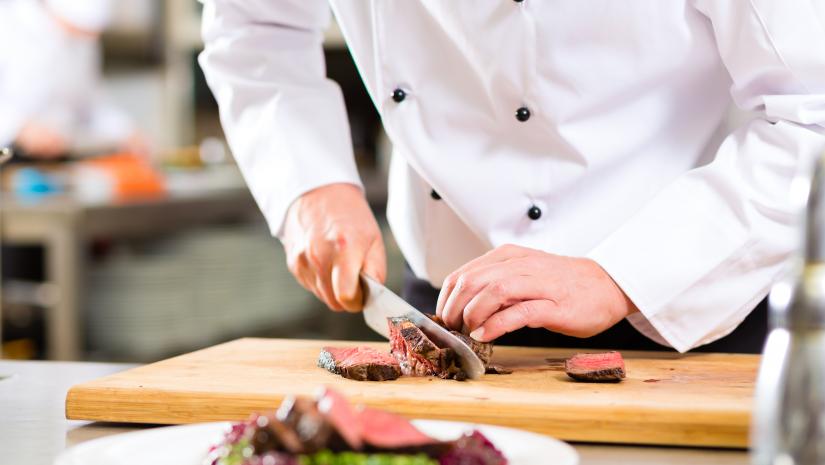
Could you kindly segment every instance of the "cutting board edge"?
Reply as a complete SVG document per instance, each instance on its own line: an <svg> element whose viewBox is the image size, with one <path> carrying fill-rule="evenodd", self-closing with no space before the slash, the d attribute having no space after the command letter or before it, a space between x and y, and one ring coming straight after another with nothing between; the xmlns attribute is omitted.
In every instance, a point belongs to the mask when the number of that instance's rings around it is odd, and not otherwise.
<svg viewBox="0 0 825 465"><path fill-rule="evenodd" d="M539 411L533 411L534 415L519 416L517 421L493 413L506 405L491 403L484 405L486 414L467 415L460 412L450 412L440 404L424 410L413 402L395 402L390 409L385 404L366 401L355 398L356 402L375 407L380 407L408 417L490 424L527 430L569 441L702 447L747 448L748 428L741 425L749 423L743 417L750 416L741 412L727 412L728 421L720 424L719 412L714 412L714 422L701 421L701 412L687 409L695 418L690 425L691 434L686 434L684 417L678 428L669 427L673 413L672 409L622 409L617 413L628 418L620 428L606 432L604 428L593 434L588 434L590 421L576 419L582 415L582 406L576 406L566 409L561 406L553 410L555 417L541 417ZM78 385L70 389L66 399L66 418L72 420L174 425L216 421L237 421L247 418L251 412L276 409L283 396L275 394L261 394L245 396L240 400L234 395L222 396L233 399L233 405L215 404L215 392L202 397L194 393L145 392L151 401L135 402L125 390ZM159 416L154 409L141 408L159 404L176 405L180 411L170 410ZM94 398L95 408L88 408L89 402L80 402L85 399ZM191 417L192 407L198 407L198 417Z"/></svg>

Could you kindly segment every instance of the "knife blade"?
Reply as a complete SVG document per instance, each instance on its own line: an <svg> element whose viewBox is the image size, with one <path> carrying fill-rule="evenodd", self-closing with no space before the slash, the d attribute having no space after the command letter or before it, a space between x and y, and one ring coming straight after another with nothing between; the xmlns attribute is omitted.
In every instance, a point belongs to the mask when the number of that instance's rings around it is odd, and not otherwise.
<svg viewBox="0 0 825 465"><path fill-rule="evenodd" d="M375 280L361 273L361 280L364 293L364 305L363 314L365 321L369 327L389 340L389 329L387 319L393 317L403 317L408 319L417 326L439 347L453 349L461 362L461 367L470 379L478 379L484 374L485 370L483 363L466 343L433 321L427 316L410 305L393 292Z"/></svg>

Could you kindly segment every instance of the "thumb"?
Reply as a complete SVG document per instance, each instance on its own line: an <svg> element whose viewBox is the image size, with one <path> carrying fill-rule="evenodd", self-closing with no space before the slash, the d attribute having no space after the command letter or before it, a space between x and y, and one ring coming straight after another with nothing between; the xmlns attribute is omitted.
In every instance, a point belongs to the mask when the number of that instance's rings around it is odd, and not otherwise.
<svg viewBox="0 0 825 465"><path fill-rule="evenodd" d="M379 235L372 243L365 257L362 269L363 273L375 279L383 284L386 280L387 268L387 262L384 244L382 239Z"/></svg>
<svg viewBox="0 0 825 465"><path fill-rule="evenodd" d="M361 311L363 298L361 291L359 275L363 263L368 250L366 244L347 244L344 246L340 246L335 256L331 273L332 285L333 292L336 299L344 309L351 312Z"/></svg>

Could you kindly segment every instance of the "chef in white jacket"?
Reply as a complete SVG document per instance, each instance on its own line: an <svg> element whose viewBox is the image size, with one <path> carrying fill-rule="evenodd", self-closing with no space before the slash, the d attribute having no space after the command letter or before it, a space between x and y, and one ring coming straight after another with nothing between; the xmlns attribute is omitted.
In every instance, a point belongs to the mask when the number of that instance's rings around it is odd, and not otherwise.
<svg viewBox="0 0 825 465"><path fill-rule="evenodd" d="M141 153L146 152L146 143L128 116L105 97L101 89L99 37L110 18L111 0L1 0L0 6L0 146L14 145L23 154L36 158L53 158L86 149L121 149Z"/></svg>
<svg viewBox="0 0 825 465"><path fill-rule="evenodd" d="M451 327L467 329L476 340L488 341L524 327L541 328L550 342L554 333L577 337L594 336L624 320L649 339L683 352L725 337L746 318L781 272L795 244L795 213L788 195L792 177L825 147L825 1L605 0L594 2L534 0L393 1L333 0L329 2L395 149L391 165L388 216L392 230L415 276L441 289L434 307ZM339 88L325 77L321 35L330 18L328 5L322 0L205 0L203 31L206 47L200 59L218 103L229 143L272 230L285 244L289 265L299 282L336 310L358 311L358 271L383 279L386 267L381 234L364 198L353 158L345 108ZM731 101L756 116L728 135L716 131Z"/></svg>

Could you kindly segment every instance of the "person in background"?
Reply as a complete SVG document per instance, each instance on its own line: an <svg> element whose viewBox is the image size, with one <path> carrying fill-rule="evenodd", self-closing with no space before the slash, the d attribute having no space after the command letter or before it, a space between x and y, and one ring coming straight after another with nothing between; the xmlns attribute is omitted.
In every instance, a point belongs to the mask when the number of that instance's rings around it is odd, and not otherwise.
<svg viewBox="0 0 825 465"><path fill-rule="evenodd" d="M94 151L124 151L145 156L148 144L128 116L104 96L101 87L101 57L99 40L101 33L109 23L112 0L0 0L0 30L3 38L0 42L0 146L13 146L18 154L32 159L53 159L72 154L83 154Z"/></svg>
<svg viewBox="0 0 825 465"><path fill-rule="evenodd" d="M654 348L661 344L682 352L705 346L728 352L759 352L766 332L764 310L753 312L787 264L796 243L796 210L788 195L794 175L825 151L825 3L821 0L707 0L562 2L541 0L437 1L203 0L205 50L200 60L218 102L229 143L273 233L282 239L293 275L333 310L359 311L358 272L383 280L387 267L380 230L364 197L353 158L344 102L338 86L326 79L322 43L330 6L394 147L390 171L388 220L411 270L405 296L422 309L435 310L452 329L465 329L478 341L490 341L508 333L551 346ZM719 126L731 103L754 114L735 131L724 133Z"/></svg>

